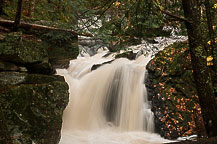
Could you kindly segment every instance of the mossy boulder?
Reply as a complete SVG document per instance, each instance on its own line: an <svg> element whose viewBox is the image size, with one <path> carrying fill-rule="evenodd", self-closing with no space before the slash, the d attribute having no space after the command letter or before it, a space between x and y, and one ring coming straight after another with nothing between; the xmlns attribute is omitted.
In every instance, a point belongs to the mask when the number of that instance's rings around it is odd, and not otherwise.
<svg viewBox="0 0 217 144"><path fill-rule="evenodd" d="M0 132L0 143L5 143L5 140L11 137L14 143L29 144L35 143L38 144L57 144L60 139L60 132L62 124L62 117L63 111L68 103L69 97L68 86L63 77L52 75L56 72L54 67L67 67L69 60L76 58L78 54L77 36L70 35L68 39L66 33L64 33L64 37L59 37L58 32L53 35L54 37L47 35L44 33L40 35L28 34L22 34L22 32L15 32L11 33L1 33L0 36L0 108L0 123L2 124L1 128L6 128Z"/></svg>
<svg viewBox="0 0 217 144"><path fill-rule="evenodd" d="M1 105L6 121L7 126L12 138L14 142L17 142L25 144L33 142L37 144L57 144L60 139L60 133L62 121L62 115L65 108L68 102L68 86L64 80L64 78L60 76L52 76L36 74L32 74L13 72L0 72L0 101Z"/></svg>
<svg viewBox="0 0 217 144"><path fill-rule="evenodd" d="M156 54L155 58L151 60L147 66L148 73L148 77L146 81L146 85L148 92L149 100L152 100L152 109L154 113L155 117L155 123L156 131L162 136L169 139L175 139L178 137L187 136L195 134L199 135L205 135L205 131L201 111L192 73L191 60L187 42L183 42L181 43L175 43Z"/></svg>
<svg viewBox="0 0 217 144"><path fill-rule="evenodd" d="M40 36L43 42L43 43L48 50L48 52L49 62L56 68L67 68L69 64L69 61L73 59L76 59L79 53L78 42L78 36L68 32L62 31L63 32L52 30L54 31L52 31L45 33L41 36Z"/></svg>
<svg viewBox="0 0 217 144"><path fill-rule="evenodd" d="M26 64L37 63L42 62L45 57L47 57L47 51L40 41L38 41L30 39L23 38L22 32L15 32L13 33L5 34L4 38L0 42L0 60L5 61L6 61L18 64Z"/></svg>

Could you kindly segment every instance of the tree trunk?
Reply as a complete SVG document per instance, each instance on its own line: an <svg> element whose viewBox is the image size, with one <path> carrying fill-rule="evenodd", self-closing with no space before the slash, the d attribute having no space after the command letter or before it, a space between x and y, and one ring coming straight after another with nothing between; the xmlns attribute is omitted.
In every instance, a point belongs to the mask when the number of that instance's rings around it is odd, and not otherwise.
<svg viewBox="0 0 217 144"><path fill-rule="evenodd" d="M18 0L17 9L15 20L13 30L11 31L17 31L18 28L20 23L22 11L22 0Z"/></svg>
<svg viewBox="0 0 217 144"><path fill-rule="evenodd" d="M0 143L3 144L12 144L12 141L9 133L7 127L3 112L0 104Z"/></svg>
<svg viewBox="0 0 217 144"><path fill-rule="evenodd" d="M184 11L185 18L189 20L191 22L186 22L186 26L188 34L189 44L190 49L193 72L194 77L197 91L204 121L206 130L209 137L213 136L217 136L217 106L216 102L213 88L211 78L208 67L206 65L206 58L205 60L206 54L205 49L203 43L202 33L200 25L200 12L196 0L182 0L182 3Z"/></svg>
<svg viewBox="0 0 217 144"><path fill-rule="evenodd" d="M0 15L4 14L3 8L4 6L4 0L0 0Z"/></svg>

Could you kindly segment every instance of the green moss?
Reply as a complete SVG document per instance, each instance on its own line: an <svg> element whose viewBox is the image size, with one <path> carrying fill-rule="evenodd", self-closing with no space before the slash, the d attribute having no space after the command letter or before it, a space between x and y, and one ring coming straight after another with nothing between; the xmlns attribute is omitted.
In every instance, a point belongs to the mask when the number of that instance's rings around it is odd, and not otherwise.
<svg viewBox="0 0 217 144"><path fill-rule="evenodd" d="M175 43L166 48L158 53L154 59L149 63L147 69L152 75L152 79L154 87L155 95L153 99L153 104L158 103L160 104L160 110L163 115L169 114L166 121L160 122L163 126L159 128L160 133L170 132L169 135L166 135L166 138L177 137L181 136L194 134L198 134L198 130L194 124L196 119L201 119L201 112L199 108L194 106L198 105L198 98L196 94L196 91L193 76L190 56L187 43ZM154 107L155 111L159 111L158 107ZM169 123L172 127L166 127ZM171 121L171 123L168 122Z"/></svg>
<svg viewBox="0 0 217 144"><path fill-rule="evenodd" d="M21 32L14 32L16 33L11 33L7 34L3 40L1 41L0 48L0 59L1 59L5 61L9 61L11 62L24 64L29 63L33 63L40 62L44 59L43 58L47 56L47 51L45 47L43 47L41 42L39 42L29 39L22 39L22 35L23 36Z"/></svg>
<svg viewBox="0 0 217 144"><path fill-rule="evenodd" d="M57 143L60 137L58 137L61 127L63 110L64 110L68 102L68 85L65 83L63 78L59 76L55 76L35 75L26 74L24 80L18 85L13 85L9 86L7 90L1 91L0 96L0 100L2 103L3 111L7 120L7 124L10 132L13 136L17 135L17 141L33 141L38 144L44 143L53 144Z"/></svg>

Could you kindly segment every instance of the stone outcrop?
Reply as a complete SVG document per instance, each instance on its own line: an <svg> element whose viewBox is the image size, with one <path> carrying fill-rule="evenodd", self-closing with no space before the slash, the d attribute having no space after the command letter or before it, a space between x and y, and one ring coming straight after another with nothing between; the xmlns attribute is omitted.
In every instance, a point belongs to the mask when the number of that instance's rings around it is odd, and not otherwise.
<svg viewBox="0 0 217 144"><path fill-rule="evenodd" d="M78 53L78 46L76 46L76 36L72 37L75 39L66 39L64 44L57 43L54 50L54 42L49 39L42 39L42 37L24 34L21 32L16 32L14 33L0 33L0 106L0 124L3 124L0 128L4 128L4 132L0 134L0 143L5 143L5 139L9 139L8 135L14 143L30 144L33 142L36 144L57 144L60 139L60 134L62 123L62 117L63 111L68 103L69 97L68 91L69 87L62 76L53 75L56 67L62 67L62 63L55 64L52 59L63 61L69 64L69 60L77 57ZM63 53L67 53L67 56ZM66 68L67 64L65 64Z"/></svg>
<svg viewBox="0 0 217 144"><path fill-rule="evenodd" d="M48 76L36 74L32 74L13 72L0 72L0 91L1 89L0 97L1 105L5 116L8 129L9 132L12 137L15 137L14 141L20 141L24 143L31 143L33 140L35 143L52 144L58 143L60 136L61 125L62 121L62 117L63 111L66 106L68 102L68 86L65 82L63 77L57 76Z"/></svg>
<svg viewBox="0 0 217 144"><path fill-rule="evenodd" d="M10 62L18 64L24 64L37 63L42 62L43 58L44 58L47 56L47 52L46 48L42 46L41 42L33 41L34 40L23 39L23 36L21 32L17 32L15 33L10 33L5 35L0 44L0 59L4 61Z"/></svg>

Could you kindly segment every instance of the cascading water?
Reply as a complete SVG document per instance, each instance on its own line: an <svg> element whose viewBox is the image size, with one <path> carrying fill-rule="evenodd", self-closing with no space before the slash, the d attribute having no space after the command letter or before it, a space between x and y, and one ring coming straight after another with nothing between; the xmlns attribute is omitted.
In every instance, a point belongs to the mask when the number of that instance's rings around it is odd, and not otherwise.
<svg viewBox="0 0 217 144"><path fill-rule="evenodd" d="M89 57L85 58L81 57L76 60L72 61L68 70L58 70L58 74L64 75L70 87L70 101L64 113L63 121L62 138L60 144L129 144L136 144L142 142L147 143L153 141L157 141L156 138L161 142L161 138L155 134L147 133L148 132L154 132L153 118L147 98L146 93L146 89L144 84L145 66L147 62L144 56L139 57L136 61L130 61L126 59L118 59L111 63L102 66L96 70L91 72L91 66L96 63L100 63L111 60L111 58L101 58L102 54L98 54L93 57ZM149 138L154 137L153 140Z"/></svg>
<svg viewBox="0 0 217 144"><path fill-rule="evenodd" d="M106 64L91 72L91 67L95 64L99 64L104 62L111 61L113 57L102 57L106 53L101 53L91 57L79 57L75 60L71 60L70 67L66 70L58 69L57 73L64 76L70 88L70 101L64 113L63 119L62 136L60 144L143 144L169 142L153 132L154 132L154 120L147 97L146 89L144 83L145 71L145 67L150 59L150 55L146 57L143 55L139 57L133 62L123 58L117 59L110 64Z"/></svg>

